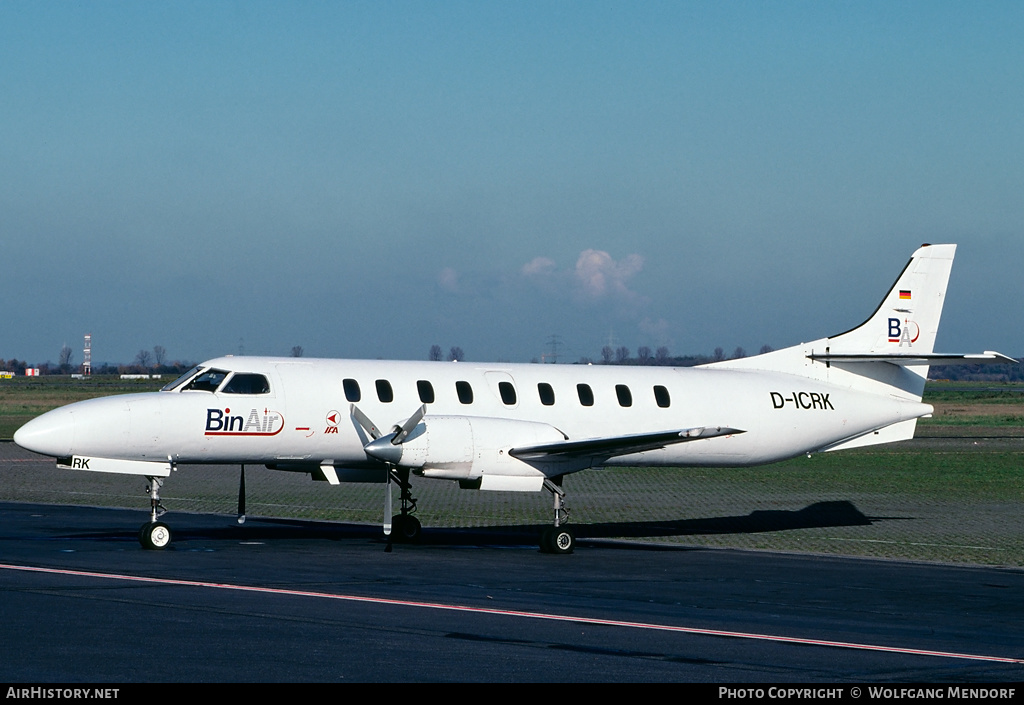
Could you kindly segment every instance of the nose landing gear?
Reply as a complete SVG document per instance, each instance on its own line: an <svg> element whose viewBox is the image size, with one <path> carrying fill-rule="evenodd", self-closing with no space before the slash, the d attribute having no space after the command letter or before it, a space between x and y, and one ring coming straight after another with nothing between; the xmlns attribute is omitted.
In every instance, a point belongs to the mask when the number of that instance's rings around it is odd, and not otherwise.
<svg viewBox="0 0 1024 705"><path fill-rule="evenodd" d="M398 484L400 491L400 500L401 504L400 513L392 517L392 532L391 537L394 541L402 543L415 543L419 538L422 530L421 523L413 514L416 508L416 499L412 497L409 479L409 470L405 468L389 468L391 482Z"/></svg>
<svg viewBox="0 0 1024 705"><path fill-rule="evenodd" d="M164 523L157 520L166 511L160 500L159 491L163 483L163 477L150 476L146 479L150 482L145 491L150 495L151 509L151 520L139 528L139 540L142 547L148 550L163 550L171 543L171 533L169 527Z"/></svg>

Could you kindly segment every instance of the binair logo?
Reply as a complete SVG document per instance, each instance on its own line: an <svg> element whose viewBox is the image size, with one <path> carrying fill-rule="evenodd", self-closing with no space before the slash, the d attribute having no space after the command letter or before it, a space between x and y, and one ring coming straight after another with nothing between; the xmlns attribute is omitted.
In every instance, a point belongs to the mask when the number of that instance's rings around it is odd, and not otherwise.
<svg viewBox="0 0 1024 705"><path fill-rule="evenodd" d="M913 321L908 318L902 321L898 318L888 318L888 341L891 343L899 343L899 348L905 344L909 347L918 340L920 333L919 326Z"/></svg>
<svg viewBox="0 0 1024 705"><path fill-rule="evenodd" d="M266 408L261 411L257 409L251 409L246 416L240 415L232 415L230 407L223 409L207 409L205 436L273 436L281 432L284 426L283 416L278 412Z"/></svg>

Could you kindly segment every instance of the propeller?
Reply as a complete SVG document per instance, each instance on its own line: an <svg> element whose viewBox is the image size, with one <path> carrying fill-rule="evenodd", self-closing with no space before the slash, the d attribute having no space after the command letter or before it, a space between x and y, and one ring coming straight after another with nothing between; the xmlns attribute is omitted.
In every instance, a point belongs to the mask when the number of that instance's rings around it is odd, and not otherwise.
<svg viewBox="0 0 1024 705"><path fill-rule="evenodd" d="M398 465L402 455L401 445L424 417L426 412L426 404L420 406L401 426L395 425L389 434L383 435L380 430L355 404L351 404L350 409L351 415L371 439L364 447L364 451L370 456L384 462L388 465L386 480L383 530L385 535L390 536L392 529L392 469ZM390 550L390 542L387 549Z"/></svg>
<svg viewBox="0 0 1024 705"><path fill-rule="evenodd" d="M245 467L243 463L241 467L238 501L238 515L237 522L243 525L246 519L245 498Z"/></svg>
<svg viewBox="0 0 1024 705"><path fill-rule="evenodd" d="M392 432L386 435L381 435L379 428L353 404L351 408L353 416L373 440L364 446L364 451L372 457L395 466L399 465L402 455L402 444L424 417L426 410L425 404L418 409L400 426L394 426Z"/></svg>
<svg viewBox="0 0 1024 705"><path fill-rule="evenodd" d="M386 536L390 536L392 529L392 510L393 506L392 499L392 492L391 469L389 466L387 474L384 507L384 514L383 531Z"/></svg>

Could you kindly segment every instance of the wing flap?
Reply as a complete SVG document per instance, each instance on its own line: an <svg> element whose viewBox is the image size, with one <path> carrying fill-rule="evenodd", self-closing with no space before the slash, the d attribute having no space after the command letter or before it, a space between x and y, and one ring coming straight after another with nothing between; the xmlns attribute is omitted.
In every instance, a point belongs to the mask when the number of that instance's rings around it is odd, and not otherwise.
<svg viewBox="0 0 1024 705"><path fill-rule="evenodd" d="M607 458L663 448L669 445L685 442L744 433L745 431L728 427L719 426L715 427L703 427L612 437L555 442L510 449L509 454L522 460L534 460L593 456Z"/></svg>

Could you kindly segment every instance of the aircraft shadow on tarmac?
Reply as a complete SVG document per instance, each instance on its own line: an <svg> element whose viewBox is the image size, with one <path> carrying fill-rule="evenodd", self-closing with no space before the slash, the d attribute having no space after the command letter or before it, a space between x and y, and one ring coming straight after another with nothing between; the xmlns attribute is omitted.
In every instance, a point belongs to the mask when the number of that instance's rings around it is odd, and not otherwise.
<svg viewBox="0 0 1024 705"><path fill-rule="evenodd" d="M578 539L677 537L705 535L750 534L801 529L871 525L875 521L892 517L867 517L850 501L817 502L799 510L758 510L745 515L665 521L611 522L572 525ZM360 524L332 523L307 520L263 518L253 517L243 525L203 527L187 520L174 523L175 540L171 547L181 547L183 542L202 540L219 541L280 541L369 539L386 543L379 526ZM543 526L534 524L492 527L444 528L425 527L418 542L422 545L517 546L534 543ZM107 539L136 538L132 533L94 532L75 533L75 538Z"/></svg>
<svg viewBox="0 0 1024 705"><path fill-rule="evenodd" d="M800 529L872 525L873 519L865 515L850 501L817 502L799 510L758 510L746 515L653 522L633 522L586 525L578 530L580 537L600 538L621 537L640 537L736 534L750 534Z"/></svg>

